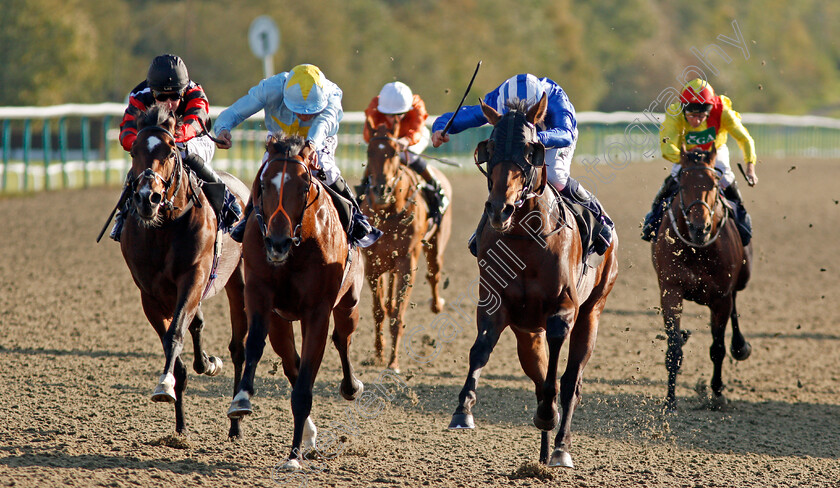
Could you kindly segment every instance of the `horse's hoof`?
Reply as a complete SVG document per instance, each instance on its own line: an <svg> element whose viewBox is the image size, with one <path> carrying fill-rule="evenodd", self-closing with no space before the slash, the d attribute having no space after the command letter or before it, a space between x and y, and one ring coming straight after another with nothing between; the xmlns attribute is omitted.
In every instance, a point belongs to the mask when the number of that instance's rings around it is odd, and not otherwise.
<svg viewBox="0 0 840 488"><path fill-rule="evenodd" d="M548 465L550 467L559 467L574 468L573 462L571 456L568 452L563 450L557 447L553 452L549 460Z"/></svg>
<svg viewBox="0 0 840 488"><path fill-rule="evenodd" d="M692 331L684 329L680 331L681 335L682 344L685 345L690 337L691 336L691 332Z"/></svg>
<svg viewBox="0 0 840 488"><path fill-rule="evenodd" d="M152 401L156 402L175 403L177 399L174 388L175 384L175 378L173 374L169 373L161 376L159 384L154 389L151 397Z"/></svg>
<svg viewBox="0 0 840 488"><path fill-rule="evenodd" d="M740 361L746 360L751 354L751 350L752 350L751 346L749 342L744 342L743 346L739 349L737 349L733 346L730 350L732 357L737 360Z"/></svg>
<svg viewBox="0 0 840 488"><path fill-rule="evenodd" d="M250 401L250 395L244 391L240 391L234 398L227 413L227 416L232 419L239 419L252 413L252 407Z"/></svg>
<svg viewBox="0 0 840 488"><path fill-rule="evenodd" d="M221 371L223 367L223 363L221 359L211 355L208 359L209 364L207 369L204 373L204 375L212 377L218 375Z"/></svg>
<svg viewBox="0 0 840 488"><path fill-rule="evenodd" d="M436 314L440 313L444 308L445 304L445 299L441 298L439 298L436 302L434 299L430 299L430 307L432 312Z"/></svg>
<svg viewBox="0 0 840 488"><path fill-rule="evenodd" d="M713 394L709 400L709 406L710 410L715 411L723 411L727 409L729 402L727 398L722 394Z"/></svg>
<svg viewBox="0 0 840 488"><path fill-rule="evenodd" d="M281 470L286 471L300 471L304 468L301 463L298 459L288 459L280 468Z"/></svg>
<svg viewBox="0 0 840 488"><path fill-rule="evenodd" d="M448 428L452 430L465 429L475 429L474 419L472 414L459 414L455 413L457 414L453 414L452 419L448 427Z"/></svg>
<svg viewBox="0 0 840 488"><path fill-rule="evenodd" d="M354 377L351 381L352 381L352 387L349 389L345 388L345 384L343 380L339 388L341 396L346 400L352 401L358 398L364 391L364 385L361 381Z"/></svg>
<svg viewBox="0 0 840 488"><path fill-rule="evenodd" d="M672 398L666 398L663 407L663 412L667 414L677 414L677 403L675 398L671 399Z"/></svg>

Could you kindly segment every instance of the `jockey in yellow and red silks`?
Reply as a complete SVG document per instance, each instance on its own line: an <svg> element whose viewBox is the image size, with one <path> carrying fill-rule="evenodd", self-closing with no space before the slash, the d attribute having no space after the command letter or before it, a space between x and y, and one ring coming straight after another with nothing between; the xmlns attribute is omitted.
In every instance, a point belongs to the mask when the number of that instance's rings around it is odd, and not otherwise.
<svg viewBox="0 0 840 488"><path fill-rule="evenodd" d="M716 95L711 85L705 80L698 78L687 83L680 95L680 102L670 105L666 110L664 122L660 129L659 139L663 158L674 163L671 172L656 195L651 210L646 216L641 239L649 241L654 238L668 201L677 190L676 176L680 168L680 152L683 145L687 151L698 150L709 151L714 147L717 153L715 167L722 173L720 184L726 198L734 203L740 232L745 245L749 242L751 231L750 219L743 206L743 201L730 165L728 148L726 144L729 133L733 136L741 149L747 167L746 176L751 186L759 182L754 168L757 161L754 141L742 123L740 114L732 108L732 101L724 95Z"/></svg>

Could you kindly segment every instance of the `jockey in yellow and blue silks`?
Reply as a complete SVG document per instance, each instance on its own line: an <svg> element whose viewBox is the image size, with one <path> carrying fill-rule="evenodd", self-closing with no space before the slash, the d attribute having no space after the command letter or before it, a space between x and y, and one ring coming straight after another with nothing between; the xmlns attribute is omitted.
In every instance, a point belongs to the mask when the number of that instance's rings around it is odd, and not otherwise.
<svg viewBox="0 0 840 488"><path fill-rule="evenodd" d="M742 123L740 114L732 109L732 102L728 97L716 94L708 81L699 78L691 81L685 86L680 96L680 103L673 104L667 108L664 122L660 129L660 145L663 158L675 164L656 196L650 212L646 215L642 233L642 240L650 241L654 239L667 203L677 190L676 176L680 168L680 153L683 143L687 151L696 150L710 151L714 146L717 152L715 166L721 173L720 185L726 198L735 204L735 216L744 246L748 244L751 236L751 225L750 218L745 209L729 160L729 151L726 143L729 133L734 137L745 157L747 182L752 186L759 182L754 168L757 161L754 141Z"/></svg>
<svg viewBox="0 0 840 488"><path fill-rule="evenodd" d="M537 128L537 135L540 141L545 147L545 162L547 169L548 182L566 198L581 205L596 216L595 220L601 224L593 230L594 251L602 255L611 244L614 225L596 197L583 188L576 180L570 177L570 166L578 137L575 110L566 93L557 83L548 78L539 78L531 74L519 74L508 79L495 89L485 95L484 102L502 114L508 111L508 102L515 100L526 100L529 107L538 102L545 94L547 98L547 107L545 119ZM454 117L449 133L456 134L469 128L478 127L488 123L479 105L474 105L461 108ZM438 147L449 140L449 134L443 135L442 130L453 116L451 112L442 115L435 120L432 130L432 145ZM470 240L470 250L475 255L474 235ZM483 215L478 227L480 231L485 219Z"/></svg>
<svg viewBox="0 0 840 488"><path fill-rule="evenodd" d="M355 197L343 178L335 161L339 124L343 117L342 99L343 93L337 85L326 78L317 66L302 63L291 70L265 79L250 89L248 93L222 112L216 120L214 129L216 134L218 147L225 149L231 148L231 130L260 110L264 111L264 123L270 134L281 130L288 135L298 135L304 137L305 145L301 154L308 164L321 166L319 177L342 199L333 198L343 223L349 228L351 242L365 247L373 243L382 233L372 227L358 208ZM241 242L247 219L252 209L252 202L248 202L244 217L231 234L233 238ZM267 154L262 158L265 163Z"/></svg>

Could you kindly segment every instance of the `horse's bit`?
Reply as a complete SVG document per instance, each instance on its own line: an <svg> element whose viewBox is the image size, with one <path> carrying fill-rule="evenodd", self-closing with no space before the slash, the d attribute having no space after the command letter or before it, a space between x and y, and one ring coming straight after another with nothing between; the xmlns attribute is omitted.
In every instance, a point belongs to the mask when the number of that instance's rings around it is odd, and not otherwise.
<svg viewBox="0 0 840 488"><path fill-rule="evenodd" d="M714 222L715 213L715 209L721 197L717 184L721 177L720 171L718 169L706 166L700 166L698 167L684 167L680 169L680 173L695 170L712 172L716 182L715 193L715 200L711 206L703 200L697 199L687 206L684 203L682 187L679 190L679 203L680 211L685 221L688 222L688 212L696 205L702 205L707 209L711 215L712 222ZM671 224L674 231L681 241L690 246L695 247L706 247L710 245L720 236L728 215L728 209L726 205L722 205L724 214L714 236L707 242L701 245L695 244L685 239L679 231L676 225L676 220L673 216L673 207L668 208L671 219Z"/></svg>
<svg viewBox="0 0 840 488"><path fill-rule="evenodd" d="M181 155L179 150L176 148L171 152L175 159L175 165L168 179L164 179L161 175L150 168L146 168L142 173L127 184L131 186L131 191L136 192L137 186L142 179L147 179L160 180L164 187L162 207L166 210L171 211L177 209L174 203L174 199L180 188L182 171L183 167ZM161 132L167 135L174 141L175 137L171 132L164 128L159 126L146 126L137 133L138 138L145 131L152 132L152 131ZM166 194L173 185L173 179L175 186L170 196L166 198Z"/></svg>

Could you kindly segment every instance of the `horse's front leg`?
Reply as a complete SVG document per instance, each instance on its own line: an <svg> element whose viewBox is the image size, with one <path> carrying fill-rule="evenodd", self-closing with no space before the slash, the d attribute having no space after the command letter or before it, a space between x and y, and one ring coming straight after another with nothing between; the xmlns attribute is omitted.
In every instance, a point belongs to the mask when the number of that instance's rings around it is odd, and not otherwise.
<svg viewBox="0 0 840 488"><path fill-rule="evenodd" d="M194 361L193 365L194 371L198 374L203 374L209 376L215 376L219 374L223 366L222 360L214 356L210 356L205 352L202 333L205 325L202 311L199 305L189 327L190 332L193 340L194 350Z"/></svg>
<svg viewBox="0 0 840 488"><path fill-rule="evenodd" d="M248 313L248 334L245 346L245 362L241 380L237 387L231 404L227 413L229 418L240 418L252 413L252 408L250 400L254 393L254 380L256 369L264 351L271 311L271 297L266 297L266 290L255 285L252 293L249 289L246 295L246 309Z"/></svg>
<svg viewBox="0 0 840 488"><path fill-rule="evenodd" d="M681 367L683 356L682 347L687 339L687 334L682 333L680 329L680 321L682 310L682 296L676 288L661 287L661 305L667 339L667 347L665 363L668 374L667 391L665 410L672 413L676 411L677 404L675 391L676 387L676 379Z"/></svg>
<svg viewBox="0 0 840 488"><path fill-rule="evenodd" d="M228 348L234 368L233 395L235 395L242 377L243 367L245 359L245 340L248 331L247 316L245 311L244 292L244 275L242 262L241 261L225 285L226 294L228 299L231 325L231 337ZM230 418L229 440L241 438L240 418Z"/></svg>
<svg viewBox="0 0 840 488"><path fill-rule="evenodd" d="M378 366L384 365L384 332L383 327L386 316L386 283L385 274L381 274L374 276L369 274L367 277L368 283L372 293L372 310L375 326L375 336L374 340L375 356L375 360Z"/></svg>
<svg viewBox="0 0 840 488"><path fill-rule="evenodd" d="M722 364L726 355L725 338L725 333L726 327L729 317L732 312L733 304L732 295L713 300L709 307L711 311L711 330L713 341L710 350L710 357L713 363L713 373L710 386L712 390L711 407L714 409L722 408L726 404L726 400L722 393L724 386L722 380Z"/></svg>
<svg viewBox="0 0 840 488"><path fill-rule="evenodd" d="M477 337L470 351L469 360L470 364L466 382L459 395L459 404L454 413L448 429L471 429L475 427L472 409L477 402L476 389L482 368L486 365L493 350L502 332L507 325L507 314L505 309L501 309L491 314L487 313L485 308L479 307L477 314L478 330Z"/></svg>
<svg viewBox="0 0 840 488"><path fill-rule="evenodd" d="M533 381L538 405L542 402L543 396L543 387L547 371L547 358L545 350L545 335L543 331L537 333L522 331L512 328L517 340L517 350L520 363L526 375ZM546 464L548 460L548 447L549 445L547 431L542 431L541 436L540 463Z"/></svg>
<svg viewBox="0 0 840 488"><path fill-rule="evenodd" d="M398 373L400 372L399 365L399 352L401 348L401 343L404 331L405 315L409 304L416 275L418 256L414 254L408 259L404 259L391 274L395 276L396 292L396 310L391 316L390 326L392 339L391 350L391 355L388 368Z"/></svg>
<svg viewBox="0 0 840 488"><path fill-rule="evenodd" d="M299 374L291 395L291 404L294 421L294 429L292 447L288 460L282 468L290 471L302 469L301 458L305 458L307 450L314 446L316 432L310 416L312 404L312 393L314 382L320 367L323 357L328 334L330 308L323 305L308 311L301 321L301 328L304 332L303 336Z"/></svg>
<svg viewBox="0 0 840 488"><path fill-rule="evenodd" d="M163 347L166 358L164 368L159 383L155 388L152 395L152 400L159 402L173 402L177 400L175 393L175 387L179 380L173 373L175 368L175 363L180 357L184 344L184 338L187 328L191 324L199 305L203 289L200 285L205 277L198 268L180 278L177 283L177 299L172 320L162 339ZM201 354L197 350L195 354Z"/></svg>

